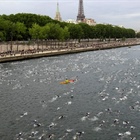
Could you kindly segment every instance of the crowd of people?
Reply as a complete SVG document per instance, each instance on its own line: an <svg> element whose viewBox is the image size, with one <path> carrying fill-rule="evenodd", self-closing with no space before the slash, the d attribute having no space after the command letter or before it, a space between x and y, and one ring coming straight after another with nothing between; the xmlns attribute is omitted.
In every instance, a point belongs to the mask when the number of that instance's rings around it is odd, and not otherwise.
<svg viewBox="0 0 140 140"><path fill-rule="evenodd" d="M57 51L66 50L64 51L69 51L81 49L88 49L95 50L104 49L120 47L124 46L128 46L140 44L140 40L134 39L136 40L130 40L122 41L118 40L114 41L102 41L94 42L90 41L74 42L58 42L60 43L53 42L43 45L39 44L29 45L28 47L24 45L20 45L20 49L19 49L16 44L14 48L14 45L9 47L11 49L6 49L6 46L0 45L0 57L15 57L21 55L33 55L37 53L41 53ZM9 45L11 45L10 43ZM5 48L3 48L4 46Z"/></svg>

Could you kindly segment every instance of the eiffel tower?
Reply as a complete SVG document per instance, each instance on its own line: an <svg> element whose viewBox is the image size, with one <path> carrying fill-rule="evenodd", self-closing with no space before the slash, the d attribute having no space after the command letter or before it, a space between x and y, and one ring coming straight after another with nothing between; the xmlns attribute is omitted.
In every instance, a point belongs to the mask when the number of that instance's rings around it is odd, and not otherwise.
<svg viewBox="0 0 140 140"><path fill-rule="evenodd" d="M83 0L79 0L79 6L77 18L77 22L83 22L85 18L83 4Z"/></svg>

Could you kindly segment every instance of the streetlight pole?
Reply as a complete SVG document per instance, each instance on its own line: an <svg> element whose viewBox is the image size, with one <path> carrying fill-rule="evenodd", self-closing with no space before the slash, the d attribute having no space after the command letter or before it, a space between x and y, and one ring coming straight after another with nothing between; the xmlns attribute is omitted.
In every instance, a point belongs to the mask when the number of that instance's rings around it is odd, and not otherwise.
<svg viewBox="0 0 140 140"><path fill-rule="evenodd" d="M10 50L12 53L12 43L13 45L12 39L13 41L13 34L11 30L10 35L11 39L10 44Z"/></svg>

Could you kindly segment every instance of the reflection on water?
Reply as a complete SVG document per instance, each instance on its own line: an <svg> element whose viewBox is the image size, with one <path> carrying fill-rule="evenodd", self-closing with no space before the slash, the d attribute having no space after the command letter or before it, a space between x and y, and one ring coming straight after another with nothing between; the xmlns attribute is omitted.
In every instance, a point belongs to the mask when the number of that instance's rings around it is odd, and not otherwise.
<svg viewBox="0 0 140 140"><path fill-rule="evenodd" d="M135 140L140 138L139 133L140 99L140 76L140 65L139 52L140 54L139 45L131 48L124 48L81 53L36 59L32 60L17 62L13 62L0 64L0 125L0 139L4 140L73 140ZM59 83L67 78L70 79L78 79L73 83L63 85Z"/></svg>

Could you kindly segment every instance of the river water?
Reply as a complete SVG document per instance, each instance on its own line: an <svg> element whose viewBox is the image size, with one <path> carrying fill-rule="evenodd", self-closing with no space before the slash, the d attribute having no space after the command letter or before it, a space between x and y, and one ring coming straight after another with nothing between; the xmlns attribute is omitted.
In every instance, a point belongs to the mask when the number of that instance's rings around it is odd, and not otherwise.
<svg viewBox="0 0 140 140"><path fill-rule="evenodd" d="M140 92L140 46L133 46L135 47L95 51L73 54L50 57L14 62L4 63L0 64L0 140L136 140L140 139ZM59 83L67 79L76 79L74 83L64 84Z"/></svg>

